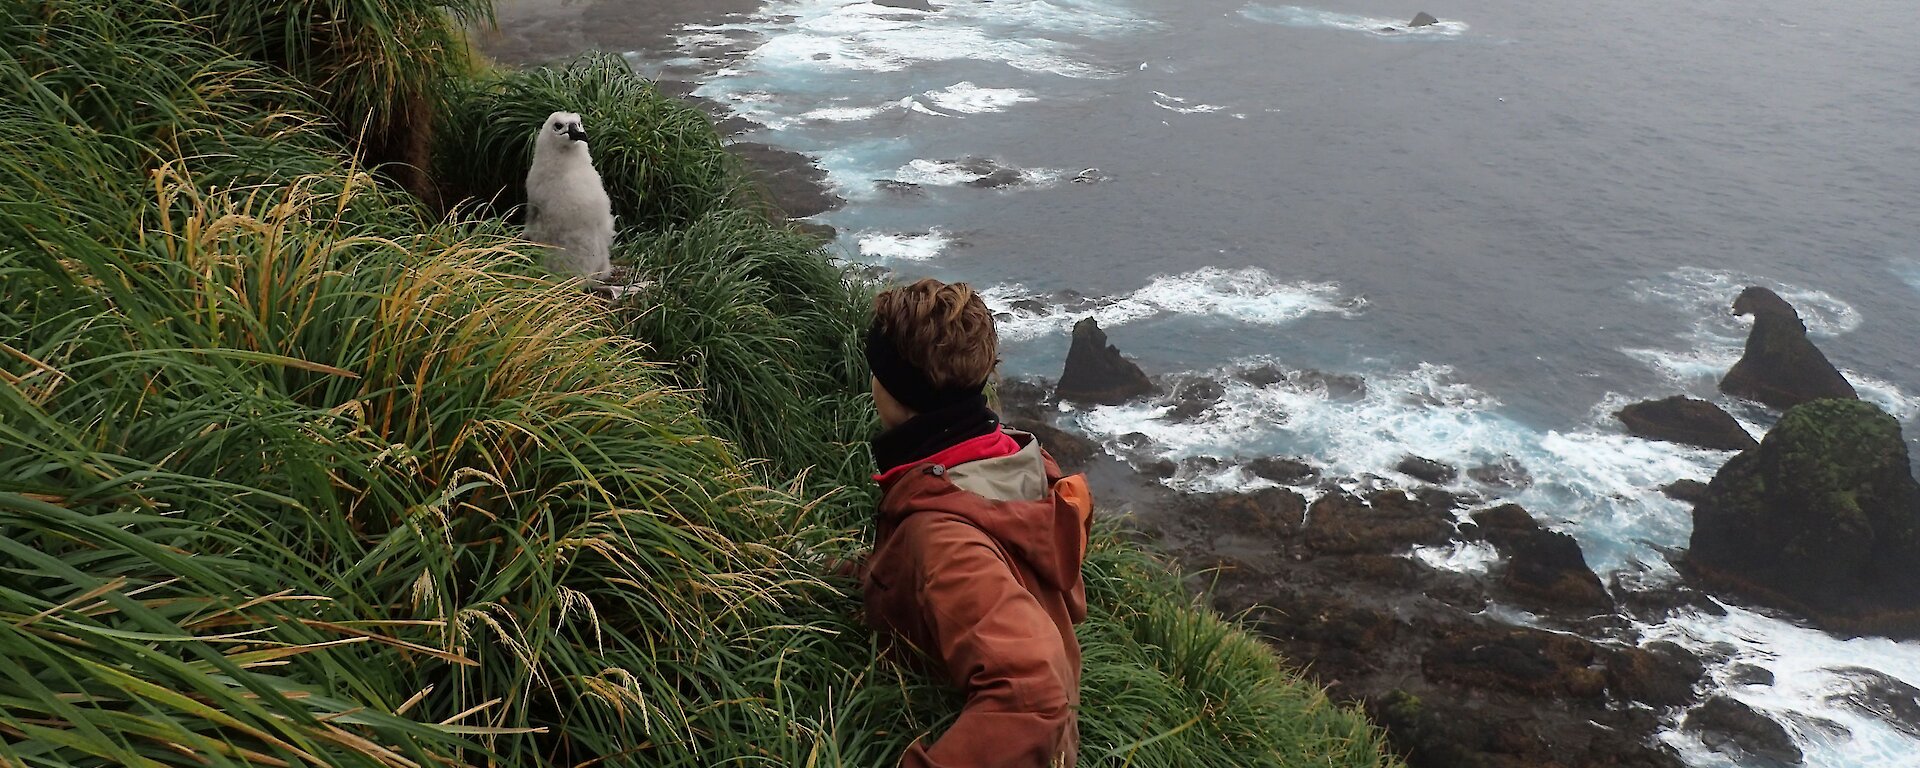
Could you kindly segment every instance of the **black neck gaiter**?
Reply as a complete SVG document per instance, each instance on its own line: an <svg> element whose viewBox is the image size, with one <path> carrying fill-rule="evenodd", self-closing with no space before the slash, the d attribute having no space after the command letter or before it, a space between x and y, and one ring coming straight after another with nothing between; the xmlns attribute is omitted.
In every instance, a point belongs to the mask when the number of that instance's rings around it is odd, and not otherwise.
<svg viewBox="0 0 1920 768"><path fill-rule="evenodd" d="M935 410L918 414L904 423L882 433L873 439L871 447L878 468L882 473L897 467L921 461L957 444L998 431L1000 424L998 416L989 408L984 393L963 401Z"/></svg>

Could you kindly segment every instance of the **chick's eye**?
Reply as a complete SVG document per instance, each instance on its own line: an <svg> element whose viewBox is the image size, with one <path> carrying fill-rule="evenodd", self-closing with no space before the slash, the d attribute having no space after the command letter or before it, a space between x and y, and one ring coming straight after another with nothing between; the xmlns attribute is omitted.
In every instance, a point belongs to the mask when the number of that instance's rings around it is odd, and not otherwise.
<svg viewBox="0 0 1920 768"><path fill-rule="evenodd" d="M552 125L553 130L558 132L563 130L563 126L561 123L557 122Z"/></svg>

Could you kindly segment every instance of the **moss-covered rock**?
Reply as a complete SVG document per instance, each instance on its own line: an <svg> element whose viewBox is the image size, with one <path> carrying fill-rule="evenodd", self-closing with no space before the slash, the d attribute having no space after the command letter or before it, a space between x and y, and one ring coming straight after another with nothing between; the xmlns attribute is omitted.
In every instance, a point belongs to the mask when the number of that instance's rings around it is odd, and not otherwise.
<svg viewBox="0 0 1920 768"><path fill-rule="evenodd" d="M1832 630L1909 637L1920 635L1920 555L1920 486L1911 473L1906 445L1896 420L1874 405L1856 400L1818 400L1789 410L1758 448L1735 457L1717 474L1696 510L1688 566L1714 589L1801 614Z"/></svg>

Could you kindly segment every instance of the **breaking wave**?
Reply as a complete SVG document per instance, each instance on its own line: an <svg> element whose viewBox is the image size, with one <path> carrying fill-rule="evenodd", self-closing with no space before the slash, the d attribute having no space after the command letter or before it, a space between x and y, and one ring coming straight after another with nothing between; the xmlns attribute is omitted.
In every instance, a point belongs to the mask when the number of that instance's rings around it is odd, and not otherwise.
<svg viewBox="0 0 1920 768"><path fill-rule="evenodd" d="M1019 286L997 286L981 291L989 306L1000 315L997 325L1002 339L1019 341L1067 331L1083 317L1093 317L1105 328L1163 315L1208 315L1258 325L1279 325L1318 313L1353 314L1365 307L1364 299L1345 296L1337 284L1305 282L1285 283L1258 267L1235 269L1209 267L1180 274L1156 277L1145 286L1124 296L1093 299L1084 297L1032 295Z"/></svg>

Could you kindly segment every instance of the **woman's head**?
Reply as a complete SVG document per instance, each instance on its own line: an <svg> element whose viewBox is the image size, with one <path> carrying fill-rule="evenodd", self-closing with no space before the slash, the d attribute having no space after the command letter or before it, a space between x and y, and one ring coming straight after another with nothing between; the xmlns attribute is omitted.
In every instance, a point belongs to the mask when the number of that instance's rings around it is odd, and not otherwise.
<svg viewBox="0 0 1920 768"><path fill-rule="evenodd" d="M875 396L885 426L891 428L912 415L969 400L980 393L997 363L997 338L993 317L977 293L966 283L947 284L931 278L883 292L875 299L873 324L867 336L867 357L874 376Z"/></svg>

